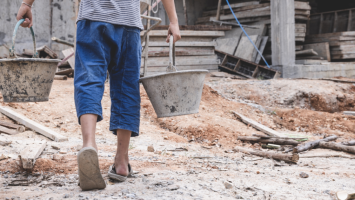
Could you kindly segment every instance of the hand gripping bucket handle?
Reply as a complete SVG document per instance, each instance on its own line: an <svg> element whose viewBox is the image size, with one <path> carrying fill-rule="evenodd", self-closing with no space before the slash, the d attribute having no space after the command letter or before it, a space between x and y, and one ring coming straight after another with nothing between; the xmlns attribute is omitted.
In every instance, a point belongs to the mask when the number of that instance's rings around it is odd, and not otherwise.
<svg viewBox="0 0 355 200"><path fill-rule="evenodd" d="M176 72L177 70L176 65L175 61L176 63L176 54L174 40L173 36L170 36L169 43L169 65L166 70L166 72Z"/></svg>
<svg viewBox="0 0 355 200"><path fill-rule="evenodd" d="M19 27L25 20L26 19L22 19L20 20L19 20L15 27L12 38L12 45L11 49L9 49L10 54L10 58L15 58L17 57L15 53L15 42L17 31ZM36 50L36 42L33 28L31 26L30 30L32 35L34 49L33 53L34 52L33 58L39 58L39 55L37 51Z"/></svg>

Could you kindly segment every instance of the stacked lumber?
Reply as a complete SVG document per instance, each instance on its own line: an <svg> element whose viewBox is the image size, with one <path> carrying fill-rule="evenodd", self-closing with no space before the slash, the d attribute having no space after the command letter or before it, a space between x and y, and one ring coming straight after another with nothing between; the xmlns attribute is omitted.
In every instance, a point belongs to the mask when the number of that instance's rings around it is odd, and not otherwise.
<svg viewBox="0 0 355 200"><path fill-rule="evenodd" d="M176 42L176 65L178 70L182 70L203 69L211 71L217 71L218 69L219 60L215 54L214 50L216 42L214 40L215 38L222 37L225 35L224 31L206 31L186 30L182 30L181 33L182 39ZM166 41L168 30L154 30L149 33L149 37L148 60L146 62L143 55L142 53L141 74L143 73L144 64L147 62L147 70L145 75L152 75L162 73L164 73L169 63L169 45ZM145 47L145 43L143 43L142 47ZM143 36L144 32L140 35Z"/></svg>
<svg viewBox="0 0 355 200"><path fill-rule="evenodd" d="M269 58L268 60L271 61L271 16L270 1L266 0L259 1L253 0L249 0L238 3L230 4L236 16L241 23L246 26L266 25L266 32L252 37L260 37L255 40L258 44L256 44L264 53L264 57ZM303 52L304 48L303 44L305 40L307 28L307 20L309 19L311 7L310 8L309 2L301 1L295 1L295 32L296 50L301 52L296 53L297 57L301 57L317 56L317 53L309 51ZM210 24L223 22L228 23L236 23L233 14L232 14L228 5L222 5L221 7L219 20L217 17L217 7L209 7L203 12L201 17L197 19L196 24ZM239 55L234 55L253 62L260 63L260 59L253 58L249 58L250 56L256 54L252 53L246 57L242 57ZM264 41L267 36L267 43L263 46L263 39ZM226 52L230 54L235 54L230 52ZM251 35L249 31L246 32ZM239 49L242 51L242 48Z"/></svg>
<svg viewBox="0 0 355 200"><path fill-rule="evenodd" d="M323 43L329 43L330 51L330 55L332 60L340 60L355 59L355 31L350 31L346 32L342 32L328 33L320 34L308 35L306 38L306 43L308 44Z"/></svg>

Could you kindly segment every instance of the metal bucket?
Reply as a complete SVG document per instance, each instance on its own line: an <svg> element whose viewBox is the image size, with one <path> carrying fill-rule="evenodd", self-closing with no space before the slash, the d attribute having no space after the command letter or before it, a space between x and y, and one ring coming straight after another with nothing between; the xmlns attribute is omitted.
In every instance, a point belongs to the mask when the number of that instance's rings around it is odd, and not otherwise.
<svg viewBox="0 0 355 200"><path fill-rule="evenodd" d="M145 89L157 115L159 118L193 114L198 113L201 99L204 81L205 77L208 72L207 70L195 70L177 71L175 65L175 47L173 43L173 37L170 37L170 51L169 55L170 59L169 65L167 68L167 73L158 75L145 77L140 79Z"/></svg>
<svg viewBox="0 0 355 200"><path fill-rule="evenodd" d="M0 59L0 89L3 96L4 102L37 102L48 101L52 85L56 71L58 62L61 60L49 59L40 59L36 50L36 44L33 30L31 27L31 31L34 45L34 54L33 58L17 58L14 47L16 35L18 28L23 22L25 20L20 20L16 26L13 34L12 47L9 51L10 51L10 59Z"/></svg>

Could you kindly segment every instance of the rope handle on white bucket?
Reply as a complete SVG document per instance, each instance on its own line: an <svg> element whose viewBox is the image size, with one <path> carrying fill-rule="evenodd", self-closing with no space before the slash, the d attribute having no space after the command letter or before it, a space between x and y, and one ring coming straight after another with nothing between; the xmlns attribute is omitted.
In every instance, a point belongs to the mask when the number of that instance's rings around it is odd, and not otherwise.
<svg viewBox="0 0 355 200"><path fill-rule="evenodd" d="M176 56L174 40L173 36L171 34L169 41L169 65L166 70L166 72L175 72L177 71L176 66L175 59L176 61Z"/></svg>
<svg viewBox="0 0 355 200"><path fill-rule="evenodd" d="M19 27L25 20L26 19L23 19L19 20L15 27L12 38L12 46L10 50L9 48L10 58L17 58L15 51L15 42L17 31ZM32 36L34 49L34 53L33 58L39 58L39 55L36 49L36 42L34 32L32 26L30 29Z"/></svg>

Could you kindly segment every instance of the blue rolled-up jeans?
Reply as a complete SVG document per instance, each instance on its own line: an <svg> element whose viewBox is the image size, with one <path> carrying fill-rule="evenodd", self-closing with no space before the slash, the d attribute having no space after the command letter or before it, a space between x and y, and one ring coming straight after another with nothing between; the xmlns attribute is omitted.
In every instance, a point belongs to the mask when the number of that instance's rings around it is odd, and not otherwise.
<svg viewBox="0 0 355 200"><path fill-rule="evenodd" d="M140 76L141 54L140 29L133 27L123 26L102 22L86 20L82 20L77 23L77 36L75 60L74 84L75 90L75 102L78 120L80 125L80 117L85 114L94 114L98 116L97 122L103 120L101 100L102 100L108 70L110 79L111 114L109 130L116 134L116 129L122 129L132 131L132 137L139 136L140 112L140 91L139 80Z"/></svg>

